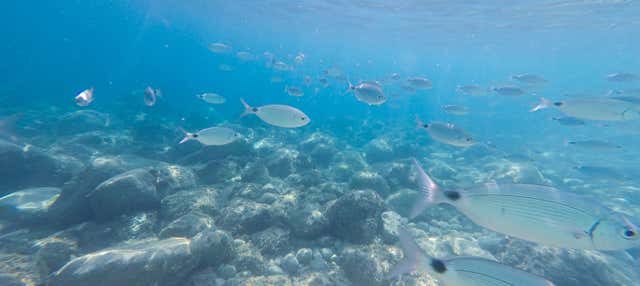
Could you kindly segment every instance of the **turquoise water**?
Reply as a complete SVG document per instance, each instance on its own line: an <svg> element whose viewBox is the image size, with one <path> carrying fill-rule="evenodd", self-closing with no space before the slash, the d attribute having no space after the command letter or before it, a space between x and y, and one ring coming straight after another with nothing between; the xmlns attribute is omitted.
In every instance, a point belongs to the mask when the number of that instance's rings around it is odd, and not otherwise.
<svg viewBox="0 0 640 286"><path fill-rule="evenodd" d="M398 227L405 228L428 256L440 258L463 256L481 257L540 276L558 285L638 285L637 246L610 251L552 246L474 223L459 207L433 206L412 220L408 217L415 201L419 201L419 178L410 158L414 158L443 189L464 189L488 183L550 186L597 203L584 210L588 213L601 205L625 217L634 232L640 220L639 139L640 128L640 5L635 1L337 1L115 1L28 1L6 4L1 14L0 109L0 285L450 285L427 268L392 279L385 277L404 255L398 240ZM252 114L244 116L241 98L260 110L257 115L286 117L290 109L267 115L268 105L279 104L300 110L311 122L296 128L285 128ZM179 145L185 134L216 126L228 128L240 136L221 146L206 146L194 140ZM442 134L416 124L416 116L426 124L441 122L455 127L473 140L463 146L454 142L458 133ZM376 86L385 102L368 105L356 94L362 82ZM91 87L95 98L86 106L79 106L73 98ZM195 96L212 92L226 98L223 104L210 104ZM565 104L530 113L541 98ZM588 228L552 227L548 231L575 232L578 240ZM146 87L159 90L153 104L144 104ZM422 89L408 80L419 76L431 85ZM544 80L517 80L516 75L535 76ZM505 87L518 89L512 96L499 92ZM594 100L586 106L576 107L583 99ZM461 86L473 86L473 92L463 92ZM606 110L606 118L593 118ZM290 95L297 87L303 94Z"/></svg>

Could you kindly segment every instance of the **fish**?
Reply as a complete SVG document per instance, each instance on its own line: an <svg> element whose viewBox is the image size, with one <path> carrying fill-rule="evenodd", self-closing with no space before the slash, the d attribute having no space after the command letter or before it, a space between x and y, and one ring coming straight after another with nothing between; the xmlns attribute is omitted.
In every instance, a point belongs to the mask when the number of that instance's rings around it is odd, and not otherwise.
<svg viewBox="0 0 640 286"><path fill-rule="evenodd" d="M525 91L521 88L517 86L506 85L508 86L492 87L491 90L497 95L510 97L521 96L525 94Z"/></svg>
<svg viewBox="0 0 640 286"><path fill-rule="evenodd" d="M161 94L161 90L157 89L153 89L152 87L148 86L144 89L143 96L143 100L145 105L150 107L155 105L157 101L157 97L162 95Z"/></svg>
<svg viewBox="0 0 640 286"><path fill-rule="evenodd" d="M465 95L477 96L484 95L486 94L486 90L477 85L473 85L471 84L469 85L458 85L456 88L456 92Z"/></svg>
<svg viewBox="0 0 640 286"><path fill-rule="evenodd" d="M511 76L511 79L524 83L529 84L543 84L547 82L547 80L540 76L531 74L519 74Z"/></svg>
<svg viewBox="0 0 640 286"><path fill-rule="evenodd" d="M303 96L304 94L303 90L297 87L291 86L285 86L285 88L284 90L288 95L298 97Z"/></svg>
<svg viewBox="0 0 640 286"><path fill-rule="evenodd" d="M613 91L617 94L631 96L640 97L640 88L626 88L628 89L617 90Z"/></svg>
<svg viewBox="0 0 640 286"><path fill-rule="evenodd" d="M240 51L236 53L236 57L242 61L250 61L254 60L255 57L251 53L244 51Z"/></svg>
<svg viewBox="0 0 640 286"><path fill-rule="evenodd" d="M393 73L391 74L390 74L388 78L391 80L392 80L396 81L400 79L400 75L397 73Z"/></svg>
<svg viewBox="0 0 640 286"><path fill-rule="evenodd" d="M310 123L310 118L304 113L298 109L287 105L278 105L276 104L266 105L259 107L251 107L245 100L241 98L240 100L243 105L245 110L241 117L251 114L255 114L257 116L263 121L271 125L287 128L296 128L304 126Z"/></svg>
<svg viewBox="0 0 640 286"><path fill-rule="evenodd" d="M446 113L456 115L467 115L468 113L468 108L464 106L452 105L446 105L442 106L443 109Z"/></svg>
<svg viewBox="0 0 640 286"><path fill-rule="evenodd" d="M226 102L226 98L218 94L214 93L202 93L204 94L200 94L196 95L196 97L208 103L213 104L223 104Z"/></svg>
<svg viewBox="0 0 640 286"><path fill-rule="evenodd" d="M418 181L421 197L414 205L410 215L412 219L422 212L426 207L442 203L450 204L478 225L502 234L547 246L562 248L610 251L627 249L640 246L640 229L624 214L614 211L597 202L569 192L563 192L553 187L528 184L506 184L488 183L466 190L442 190L424 171L414 157L413 164L418 173Z"/></svg>
<svg viewBox="0 0 640 286"><path fill-rule="evenodd" d="M416 89L412 86L408 84L403 84L401 87L403 90L409 93L415 93L416 91Z"/></svg>
<svg viewBox="0 0 640 286"><path fill-rule="evenodd" d="M304 63L306 57L305 54L301 53L298 53L294 59L294 61L296 64L300 64Z"/></svg>
<svg viewBox="0 0 640 286"><path fill-rule="evenodd" d="M229 144L243 137L240 134L229 128L216 126L208 128L192 133L182 130L185 136L179 143L180 144L193 140L197 141L204 145L211 146L220 146Z"/></svg>
<svg viewBox="0 0 640 286"><path fill-rule="evenodd" d="M635 82L640 81L640 76L630 73L623 72L621 73L616 73L608 74L606 77L608 81L615 82Z"/></svg>
<svg viewBox="0 0 640 286"><path fill-rule="evenodd" d="M336 79L342 78L344 77L344 73L343 72L340 68L336 67L331 67L323 71L323 73L327 76Z"/></svg>
<svg viewBox="0 0 640 286"><path fill-rule="evenodd" d="M312 78L310 76L306 75L303 78L303 80L306 86L309 86L311 84L312 80Z"/></svg>
<svg viewBox="0 0 640 286"><path fill-rule="evenodd" d="M383 104L387 101L387 97L384 94L380 86L374 84L368 83L361 83L357 85L352 85L349 81L348 91L353 91L357 100L368 104L369 105L379 105Z"/></svg>
<svg viewBox="0 0 640 286"><path fill-rule="evenodd" d="M432 139L439 142L449 145L459 147L468 147L476 143L472 136L462 129L450 123L440 122L432 122L427 124L423 123L421 119L416 115L416 121L418 128L425 129Z"/></svg>
<svg viewBox="0 0 640 286"><path fill-rule="evenodd" d="M323 77L319 78L319 81L321 85L325 88L328 87L329 83L328 84L328 79Z"/></svg>
<svg viewBox="0 0 640 286"><path fill-rule="evenodd" d="M223 54L228 53L232 51L232 47L226 44L217 42L218 43L212 43L208 45L208 47L209 51L210 51L217 54Z"/></svg>
<svg viewBox="0 0 640 286"><path fill-rule="evenodd" d="M284 79L280 77L276 76L272 76L270 79L270 82L273 83L280 83L284 81Z"/></svg>
<svg viewBox="0 0 640 286"><path fill-rule="evenodd" d="M363 80L365 81L360 81L359 84L368 84L376 86L382 89L383 87L382 83L380 81L374 80Z"/></svg>
<svg viewBox="0 0 640 286"><path fill-rule="evenodd" d="M392 269L386 276L387 279L393 279L398 277L403 274L417 271L431 275L445 286L477 286L481 285L494 286L502 285L506 286L510 285L515 286L554 286L552 282L544 278L513 267L496 262L485 258L461 256L444 259L433 258L426 254L413 239L408 231L402 227L398 227L398 234L399 241L405 257L396 265Z"/></svg>
<svg viewBox="0 0 640 286"><path fill-rule="evenodd" d="M408 84L416 89L430 89L432 88L432 84L430 80L426 78L422 77L411 77L406 80Z"/></svg>
<svg viewBox="0 0 640 286"><path fill-rule="evenodd" d="M581 119L574 117L569 116L565 116L563 117L552 117L552 119L562 125L569 126L582 126L586 125L585 121Z"/></svg>
<svg viewBox="0 0 640 286"><path fill-rule="evenodd" d="M272 66L274 70L281 71L289 71L293 69L287 64L281 61L275 61Z"/></svg>
<svg viewBox="0 0 640 286"><path fill-rule="evenodd" d="M639 111L635 105L631 103L619 100L608 98L580 98L570 99L563 101L552 102L544 98L541 98L539 104L530 109L530 112L535 112L544 109L552 107L556 108L568 116L589 120L612 121L625 121L638 119L640 115Z"/></svg>
<svg viewBox="0 0 640 286"><path fill-rule="evenodd" d="M587 149L598 150L604 151L607 150L611 150L622 149L622 146L612 143L606 141L591 139L587 140L577 141L571 141L565 142L568 144L566 145L574 146Z"/></svg>
<svg viewBox="0 0 640 286"><path fill-rule="evenodd" d="M217 66L220 71L229 72L234 70L233 66L226 64L221 64Z"/></svg>
<svg viewBox="0 0 640 286"><path fill-rule="evenodd" d="M61 189L52 187L40 187L38 188L31 188L13 192L2 197L0 197L0 214L5 212L22 211L28 212L33 211L37 211L40 209L46 209L55 203L61 193Z"/></svg>
<svg viewBox="0 0 640 286"><path fill-rule="evenodd" d="M94 100L94 88L92 87L81 92L75 97L75 101L78 106L85 107L91 104Z"/></svg>

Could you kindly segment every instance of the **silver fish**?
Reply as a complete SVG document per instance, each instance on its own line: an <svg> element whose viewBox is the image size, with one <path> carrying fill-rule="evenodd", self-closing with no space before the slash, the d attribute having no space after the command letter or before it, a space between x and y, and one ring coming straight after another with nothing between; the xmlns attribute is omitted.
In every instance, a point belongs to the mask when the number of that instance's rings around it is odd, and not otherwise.
<svg viewBox="0 0 640 286"><path fill-rule="evenodd" d="M512 97L517 96L521 96L525 94L525 91L521 88L517 86L501 86L499 87L493 87L491 90L497 94L497 95L504 96Z"/></svg>
<svg viewBox="0 0 640 286"><path fill-rule="evenodd" d="M503 234L552 247L599 250L621 250L640 246L640 229L624 215L614 211L599 203L568 192L564 192L548 186L521 184L487 184L468 190L442 190L424 171L414 158L413 163L419 174L419 184L422 197L414 206L411 213L412 219L423 211L427 206L440 203L446 203L455 207L478 225Z"/></svg>
<svg viewBox="0 0 640 286"><path fill-rule="evenodd" d="M254 55L248 52L244 51L240 51L236 53L236 57L242 61L251 61L255 59Z"/></svg>
<svg viewBox="0 0 640 286"><path fill-rule="evenodd" d="M343 72L340 68L336 67L331 67L322 72L327 76L333 78L342 78L344 77L344 73Z"/></svg>
<svg viewBox="0 0 640 286"><path fill-rule="evenodd" d="M94 88L90 88L85 90L80 93L75 97L75 101L78 106L85 107L91 104L94 100Z"/></svg>
<svg viewBox="0 0 640 286"><path fill-rule="evenodd" d="M573 141L569 141L568 140L567 145L583 148L588 149L605 151L606 150L613 150L620 149L623 147L622 146L609 142L600 140L590 139L589 140Z"/></svg>
<svg viewBox="0 0 640 286"><path fill-rule="evenodd" d="M287 105L267 105L259 107L251 107L244 99L240 99L245 109L244 113L240 116L245 116L253 113L266 123L276 126L288 128L295 128L304 126L309 124L310 120L308 116L298 109Z"/></svg>
<svg viewBox="0 0 640 286"><path fill-rule="evenodd" d="M368 83L361 83L355 86L349 83L348 91L353 91L357 100L366 103L370 105L380 105L386 102L388 98L384 94L380 86L374 84Z"/></svg>
<svg viewBox="0 0 640 286"><path fill-rule="evenodd" d="M628 73L622 72L624 73L613 73L606 76L607 80L614 82L635 82L640 81L640 76L636 75L637 74Z"/></svg>
<svg viewBox="0 0 640 286"><path fill-rule="evenodd" d="M542 109L553 107L558 109L566 115L578 118L590 120L613 121L626 121L640 118L640 114L638 108L634 104L627 102L610 98L582 98L570 99L563 101L553 102L541 97L540 103L532 108L529 112L535 112Z"/></svg>
<svg viewBox="0 0 640 286"><path fill-rule="evenodd" d="M158 89L153 89L152 87L148 86L144 89L143 96L144 94L143 99L145 105L150 107L155 105L157 101L157 97L161 95L161 91Z"/></svg>
<svg viewBox="0 0 640 286"><path fill-rule="evenodd" d="M408 84L416 89L428 89L432 88L432 84L430 80L426 78L422 77L412 77L407 79Z"/></svg>
<svg viewBox="0 0 640 286"><path fill-rule="evenodd" d="M61 189L52 187L41 187L39 188L32 188L13 192L0 198L0 214L4 216L16 212L35 212L48 208L56 202L61 193Z"/></svg>
<svg viewBox="0 0 640 286"><path fill-rule="evenodd" d="M178 143L181 144L191 140L195 140L205 145L212 146L220 146L232 143L242 137L240 134L229 128L223 127L211 127L193 133L187 132L183 130L185 137Z"/></svg>
<svg viewBox="0 0 640 286"><path fill-rule="evenodd" d="M306 57L305 54L301 53L298 53L294 59L294 62L299 65L304 63Z"/></svg>
<svg viewBox="0 0 640 286"><path fill-rule="evenodd" d="M461 94L475 96L487 95L487 90L480 87L481 86L475 85L470 84L468 85L458 85L456 88L456 92Z"/></svg>
<svg viewBox="0 0 640 286"><path fill-rule="evenodd" d="M468 114L468 108L464 106L454 105L446 105L442 106L443 109L446 113L456 115L464 115Z"/></svg>
<svg viewBox="0 0 640 286"><path fill-rule="evenodd" d="M416 116L416 122L419 128L425 129L432 139L439 142L450 145L458 147L468 147L476 143L472 136L465 131L458 127L450 123L438 122L433 122L426 124L421 121L419 117Z"/></svg>
<svg viewBox="0 0 640 286"><path fill-rule="evenodd" d="M519 75L515 75L511 76L512 79L526 84L543 84L547 82L547 80L540 76L531 74L517 74Z"/></svg>
<svg viewBox="0 0 640 286"><path fill-rule="evenodd" d="M275 61L272 66L274 70L281 71L289 71L293 69L287 64L281 61Z"/></svg>
<svg viewBox="0 0 640 286"><path fill-rule="evenodd" d="M221 71L225 72L229 72L234 70L234 67L230 65L226 64L220 64L219 66L218 64L218 69Z"/></svg>
<svg viewBox="0 0 640 286"><path fill-rule="evenodd" d="M222 104L226 102L226 98L218 94L214 93L205 93L197 95L196 96L196 97L208 103L213 104Z"/></svg>
<svg viewBox="0 0 640 286"><path fill-rule="evenodd" d="M223 43L212 43L208 45L208 48L211 52L219 54L222 54L231 52L232 49L231 46L227 45Z"/></svg>
<svg viewBox="0 0 640 286"><path fill-rule="evenodd" d="M400 227L398 230L398 237L405 257L387 275L387 279L396 278L402 274L417 271L428 274L435 278L445 286L477 286L481 285L494 286L502 285L506 286L510 285L515 286L553 286L553 283L542 277L487 259L476 257L454 257L446 259L439 259L428 256L424 251L412 238L408 231Z"/></svg>
<svg viewBox="0 0 640 286"><path fill-rule="evenodd" d="M284 92L285 91L288 95L298 97L305 95L302 89L294 86L285 86Z"/></svg>

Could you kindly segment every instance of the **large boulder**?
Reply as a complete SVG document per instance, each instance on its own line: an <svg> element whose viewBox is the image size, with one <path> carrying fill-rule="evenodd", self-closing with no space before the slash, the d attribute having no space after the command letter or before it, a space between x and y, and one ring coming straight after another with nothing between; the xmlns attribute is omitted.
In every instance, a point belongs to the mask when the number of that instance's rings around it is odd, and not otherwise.
<svg viewBox="0 0 640 286"><path fill-rule="evenodd" d="M385 208L383 199L375 192L370 190L363 190L361 191L354 191L339 198L328 207L327 214L331 233L335 236L353 243L367 243L373 240L380 231L382 227L381 215Z"/></svg>
<svg viewBox="0 0 640 286"><path fill-rule="evenodd" d="M292 249L289 231L278 227L271 227L259 232L251 235L251 240L254 244L261 252L264 256L275 256L282 255L286 253Z"/></svg>
<svg viewBox="0 0 640 286"><path fill-rule="evenodd" d="M392 192L386 180L379 174L375 172L366 171L362 171L358 172L352 176L349 182L349 188L353 190L361 190L368 189L373 190L381 196L386 197Z"/></svg>
<svg viewBox="0 0 640 286"><path fill-rule="evenodd" d="M163 198L161 201L160 215L163 220L175 220L193 211L201 212L207 215L212 216L218 215L220 207L226 200L219 190L209 187L199 187L195 188L179 191Z"/></svg>
<svg viewBox="0 0 640 286"><path fill-rule="evenodd" d="M94 191L88 194L89 202L94 215L98 220L104 220L113 218L123 214L132 213L145 210L155 209L160 206L160 198L156 186L156 178L145 169L136 169L116 176L104 182L96 187Z"/></svg>
<svg viewBox="0 0 640 286"><path fill-rule="evenodd" d="M254 202L249 200L241 199L235 199L227 207L222 210L220 217L220 224L236 232L251 234L265 229L276 224L275 217L268 205Z"/></svg>
<svg viewBox="0 0 640 286"><path fill-rule="evenodd" d="M192 237L198 233L208 229L212 229L214 226L214 222L212 218L205 214L201 212L197 211L193 211L175 220L164 227L160 232L158 236L161 238L178 237Z"/></svg>
<svg viewBox="0 0 640 286"><path fill-rule="evenodd" d="M329 222L326 217L325 212L317 206L312 204L302 204L296 208L289 211L287 217L287 224L291 230L293 235L299 238L308 239L314 239L321 236L329 227Z"/></svg>
<svg viewBox="0 0 640 286"><path fill-rule="evenodd" d="M199 265L200 257L191 251L191 239L181 238L172 238L163 240L146 242L141 242L126 246L104 250L79 257L72 260L51 275L48 285L80 286L89 285L98 286L103 285L107 286L114 285L180 285L185 276Z"/></svg>
<svg viewBox="0 0 640 286"><path fill-rule="evenodd" d="M61 195L51 207L49 223L67 225L78 223L92 218L93 214L90 207L87 195L95 189L99 184L112 177L133 169L145 167L158 162L131 156L99 156L90 158L86 168L72 179L63 185Z"/></svg>
<svg viewBox="0 0 640 286"><path fill-rule="evenodd" d="M89 285L99 286L124 285L140 286L153 285L163 286L182 285L190 273L200 265L208 265L220 263L233 257L232 239L229 235L221 231L211 232L207 231L197 235L193 238L171 238L162 240L142 241L123 246L106 249L84 255L71 260L50 276L48 285L80 286Z"/></svg>
<svg viewBox="0 0 640 286"><path fill-rule="evenodd" d="M384 261L382 251L379 249L363 248L347 248L344 249L338 262L348 279L355 285L381 286L386 285L385 275L388 271L382 263Z"/></svg>
<svg viewBox="0 0 640 286"><path fill-rule="evenodd" d="M366 160L371 163L381 162L393 160L394 156L394 149L392 145L387 138L376 138L365 145L364 150Z"/></svg>

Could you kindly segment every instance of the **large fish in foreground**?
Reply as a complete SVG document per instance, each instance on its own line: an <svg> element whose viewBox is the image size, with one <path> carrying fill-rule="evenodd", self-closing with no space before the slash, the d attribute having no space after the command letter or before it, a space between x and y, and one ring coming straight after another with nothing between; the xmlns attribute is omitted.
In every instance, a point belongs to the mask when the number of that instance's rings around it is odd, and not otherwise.
<svg viewBox="0 0 640 286"><path fill-rule="evenodd" d="M427 273L437 279L445 286L476 286L480 285L495 286L503 285L506 286L553 286L554 284L542 277L534 275L519 269L515 268L487 259L475 257L456 257L445 259L438 259L430 257L415 243L408 232L402 228L398 229L399 240L404 254L404 258L399 264L395 266L387 276L389 278L395 278L402 274L416 271Z"/></svg>
<svg viewBox="0 0 640 286"><path fill-rule="evenodd" d="M418 181L423 197L415 205L411 214L412 219L429 205L443 203L451 204L477 224L500 233L533 242L553 247L600 250L621 250L640 246L640 229L622 214L614 211L600 204L577 195L561 191L552 187L524 184L486 184L470 190L442 190L424 171L414 158L414 164L419 173Z"/></svg>
<svg viewBox="0 0 640 286"><path fill-rule="evenodd" d="M242 99L240 99L245 109L244 113L240 116L245 116L249 114L254 114L267 123L276 126L288 128L295 128L307 125L310 121L308 116L298 109L287 105L275 105L275 104L258 107L252 107L247 102Z"/></svg>
<svg viewBox="0 0 640 286"><path fill-rule="evenodd" d="M623 121L634 120L640 118L640 113L638 107L632 103L620 100L609 98L589 98L569 99L565 101L552 102L541 97L541 102L529 111L534 112L543 109L554 107L558 109L565 114L572 117L590 120L613 121Z"/></svg>

